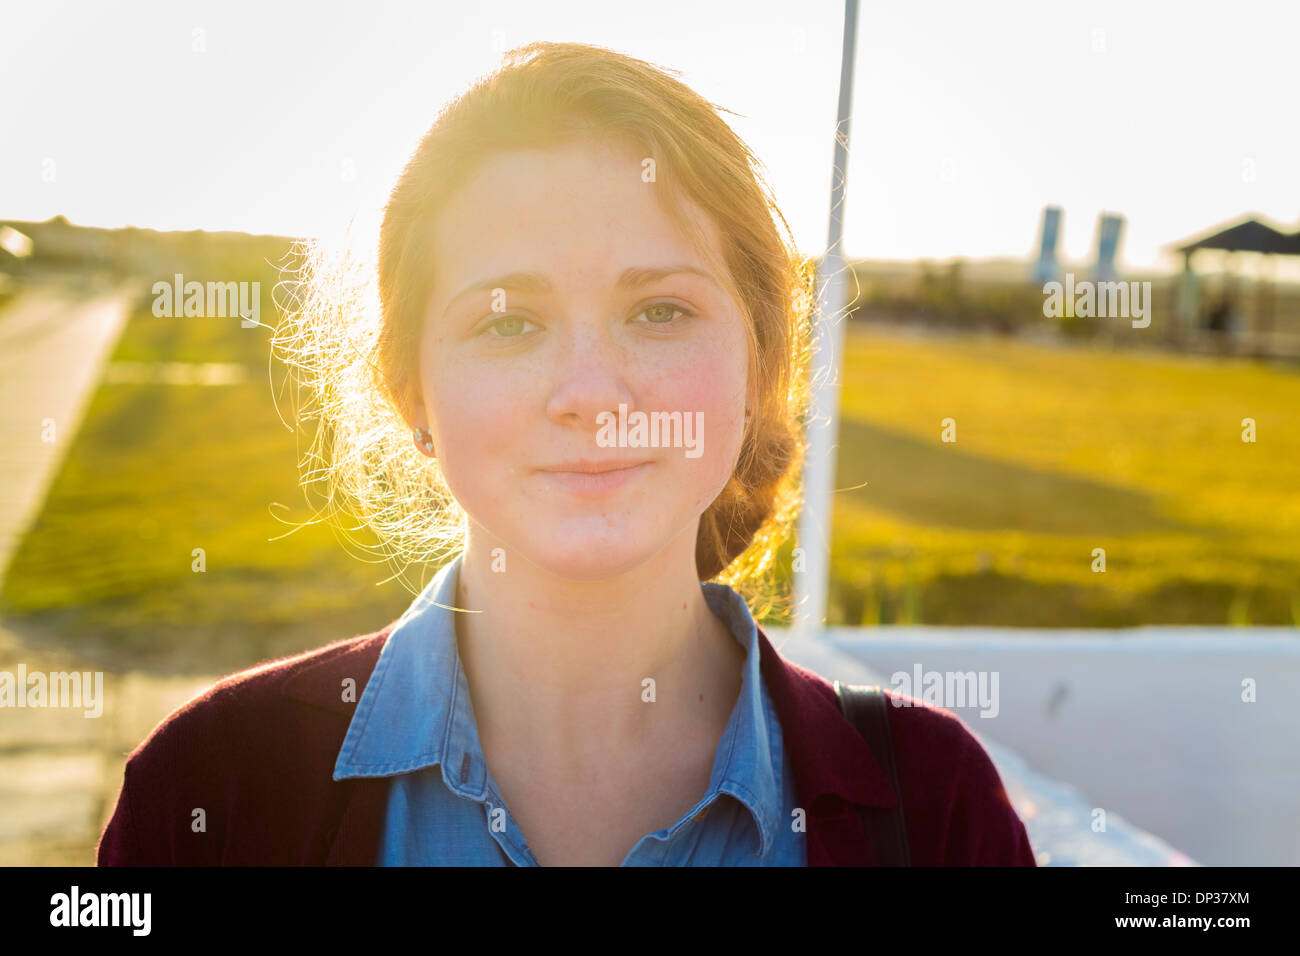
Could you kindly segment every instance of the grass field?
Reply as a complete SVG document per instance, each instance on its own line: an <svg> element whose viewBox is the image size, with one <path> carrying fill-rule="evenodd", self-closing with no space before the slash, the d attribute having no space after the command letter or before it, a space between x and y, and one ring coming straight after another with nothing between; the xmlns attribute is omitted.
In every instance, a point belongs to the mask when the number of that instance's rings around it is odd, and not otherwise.
<svg viewBox="0 0 1300 956"><path fill-rule="evenodd" d="M1300 611L1300 374L1247 361L1042 346L995 338L920 338L854 328L848 334L837 479L837 493L834 517L835 612L842 623L912 620L927 623L1033 626L1122 626L1154 623L1293 624ZM1255 420L1256 442L1242 441L1245 418ZM943 419L953 419L956 441L942 442ZM1095 547L1105 550L1105 572L1093 571Z"/></svg>
<svg viewBox="0 0 1300 956"><path fill-rule="evenodd" d="M836 487L835 521L831 623L928 623L1027 626L1120 626L1152 623L1293 624L1300 611L1300 375L1252 363L1037 346L1000 339L911 337L854 327L849 332ZM101 384L34 531L25 538L5 583L4 610L74 643L99 645L129 658L167 657L221 669L378 628L401 613L411 598L382 564L363 563L344 551L327 524L284 533L308 514L295 474L296 441L274 412L267 370L267 331L241 329L237 320L155 318L142 302L117 349L115 361L238 362L250 370L247 383L224 386ZM1257 442L1242 442L1242 419L1256 420ZM954 420L956 442L941 441L942 421ZM195 548L205 551L206 572L192 571ZM1093 571L1095 548L1105 548L1105 573Z"/></svg>
<svg viewBox="0 0 1300 956"><path fill-rule="evenodd" d="M7 576L3 598L6 612L70 641L109 648L126 660L165 658L178 667L226 668L377 629L399 615L412 598L397 582L379 584L392 573L384 564L365 563L346 554L327 522L290 530L311 515L297 482L295 438L275 412L267 366L268 330L241 328L238 318L156 318L143 303L131 317L113 361L228 362L247 366L246 383L218 386L101 383L33 531L24 540ZM206 571L194 572L194 549L202 548Z"/></svg>

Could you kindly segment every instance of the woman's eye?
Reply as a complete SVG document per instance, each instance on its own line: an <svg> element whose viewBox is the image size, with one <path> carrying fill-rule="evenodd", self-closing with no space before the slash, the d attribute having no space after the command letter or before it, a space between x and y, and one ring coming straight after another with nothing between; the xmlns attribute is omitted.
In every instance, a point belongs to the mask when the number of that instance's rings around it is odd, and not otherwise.
<svg viewBox="0 0 1300 956"><path fill-rule="evenodd" d="M640 314L649 317L648 324L665 326L671 324L674 320L674 313L679 314L683 317L689 317L690 313L686 310L669 303L658 303L650 306Z"/></svg>
<svg viewBox="0 0 1300 956"><path fill-rule="evenodd" d="M525 317L514 315L508 315L495 320L487 325L484 330L495 329L499 334L488 336L502 339L519 337L523 330L524 324L530 322Z"/></svg>

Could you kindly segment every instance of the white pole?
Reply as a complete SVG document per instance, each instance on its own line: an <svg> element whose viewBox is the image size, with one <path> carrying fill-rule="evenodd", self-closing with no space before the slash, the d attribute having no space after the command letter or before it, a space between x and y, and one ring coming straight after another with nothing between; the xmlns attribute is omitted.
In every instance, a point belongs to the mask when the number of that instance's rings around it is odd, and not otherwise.
<svg viewBox="0 0 1300 956"><path fill-rule="evenodd" d="M799 518L797 546L802 549L804 569L794 571L795 597L792 626L793 638L820 633L825 624L829 570L832 497L836 460L835 449L839 420L839 399L846 301L846 281L842 241L857 25L857 0L846 0L839 99L834 145L828 244L817 275L817 300L822 309L814 333L812 405L807 427L808 450L804 470L804 504Z"/></svg>

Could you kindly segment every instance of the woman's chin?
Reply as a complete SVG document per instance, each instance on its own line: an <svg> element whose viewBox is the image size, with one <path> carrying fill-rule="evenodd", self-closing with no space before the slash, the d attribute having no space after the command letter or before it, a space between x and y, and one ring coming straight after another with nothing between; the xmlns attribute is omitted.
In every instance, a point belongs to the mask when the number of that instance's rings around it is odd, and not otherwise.
<svg viewBox="0 0 1300 956"><path fill-rule="evenodd" d="M648 546L631 535L614 534L597 537L551 538L531 553L530 560L541 569L554 576L574 581L600 581L614 578L643 564L659 551L660 547Z"/></svg>

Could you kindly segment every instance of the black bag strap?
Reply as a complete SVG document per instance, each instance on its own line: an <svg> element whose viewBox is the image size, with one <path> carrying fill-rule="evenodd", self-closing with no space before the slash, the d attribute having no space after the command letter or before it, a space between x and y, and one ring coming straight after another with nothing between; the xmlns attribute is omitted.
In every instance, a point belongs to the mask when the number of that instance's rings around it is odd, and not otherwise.
<svg viewBox="0 0 1300 956"><path fill-rule="evenodd" d="M870 747L885 773L898 799L897 808L859 807L865 832L869 838L878 866L910 866L910 851L907 839L901 789L898 782L897 769L888 716L889 702L879 686L846 685L835 680L834 685L843 714L855 727Z"/></svg>

